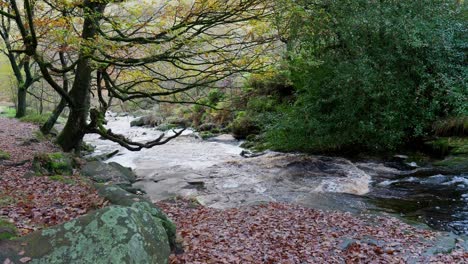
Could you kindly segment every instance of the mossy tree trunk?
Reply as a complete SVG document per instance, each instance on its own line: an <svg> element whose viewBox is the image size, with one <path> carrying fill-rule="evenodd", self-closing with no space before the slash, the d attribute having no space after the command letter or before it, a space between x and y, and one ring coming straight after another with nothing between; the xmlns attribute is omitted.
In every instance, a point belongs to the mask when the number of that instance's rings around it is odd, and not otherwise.
<svg viewBox="0 0 468 264"><path fill-rule="evenodd" d="M33 83L39 80L39 77L32 75L31 68L30 57L25 55L24 57L16 56L10 43L9 29L4 26L0 27L0 35L4 41L7 55L11 67L16 80L17 85L17 89L16 118L20 118L26 115L27 101L27 92L29 88L33 85Z"/></svg>
<svg viewBox="0 0 468 264"><path fill-rule="evenodd" d="M75 149L78 149L87 130L87 120L90 108L90 99L92 75L94 70L91 65L91 61L89 57L95 51L84 45L81 48L75 74L75 78L71 89L69 93L70 98L73 100L73 106L70 106L70 113L66 124L63 130L57 138L57 143L61 146L64 151L69 152ZM96 24L99 18L103 14L106 4L92 1L85 1L86 8L83 10L89 10L85 16L86 17L83 25L82 36L83 40L92 40L98 33Z"/></svg>
<svg viewBox="0 0 468 264"><path fill-rule="evenodd" d="M63 111L67 105L66 100L62 99L61 100L52 113L49 117L47 121L42 125L40 129L41 131L44 135L48 135L57 121Z"/></svg>
<svg viewBox="0 0 468 264"><path fill-rule="evenodd" d="M16 118L20 118L26 115L26 111L27 103L26 105L27 90L22 87L19 87L17 93L17 103Z"/></svg>

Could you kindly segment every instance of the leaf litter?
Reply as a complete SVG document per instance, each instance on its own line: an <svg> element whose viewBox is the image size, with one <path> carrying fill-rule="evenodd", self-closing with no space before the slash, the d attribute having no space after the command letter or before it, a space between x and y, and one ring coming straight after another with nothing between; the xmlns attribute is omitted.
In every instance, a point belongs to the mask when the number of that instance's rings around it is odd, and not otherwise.
<svg viewBox="0 0 468 264"><path fill-rule="evenodd" d="M80 216L95 208L102 207L104 201L99 196L91 184L77 175L66 177L71 180L72 184L60 181L55 181L45 176L36 176L24 177L31 169L31 163L35 153L50 152L56 152L60 150L48 140L34 140L34 134L39 129L33 124L20 122L14 119L0 118L0 149L10 154L10 159L0 162L0 217L9 220L17 227L20 235L24 235L36 230L65 222Z"/></svg>

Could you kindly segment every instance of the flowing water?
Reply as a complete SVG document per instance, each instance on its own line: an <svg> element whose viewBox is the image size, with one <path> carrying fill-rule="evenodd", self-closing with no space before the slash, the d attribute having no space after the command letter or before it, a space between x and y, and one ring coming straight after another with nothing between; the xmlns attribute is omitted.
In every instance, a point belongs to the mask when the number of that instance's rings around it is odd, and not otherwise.
<svg viewBox="0 0 468 264"><path fill-rule="evenodd" d="M397 179L387 180L375 183L369 196L373 197L376 205L380 208L386 209L390 212L395 212L410 219L422 221L435 228L441 230L451 231L462 234L468 234L468 174L454 175L448 175L436 174L436 175L420 177L410 176L398 177Z"/></svg>
<svg viewBox="0 0 468 264"><path fill-rule="evenodd" d="M426 223L435 228L468 234L468 176L464 174L460 175L444 175L412 176L413 171L401 171L387 164L367 162L354 163L344 158L338 158L269 152L258 157L244 158L239 154L244 150L239 147L240 143L227 134L203 142L193 131L185 131L183 135L166 144L137 152L128 151L114 143L102 140L96 135L87 135L85 141L97 147L94 155L109 153L119 148L119 154L107 161L113 161L132 168L141 180L134 185L144 190L154 200L162 200L176 195L194 197L207 206L218 208L234 207L270 201L288 202L297 203L316 208L334 210L391 212ZM130 127L129 122L135 118L133 116L108 116L108 127L136 141L146 141L158 137L162 132L152 128Z"/></svg>

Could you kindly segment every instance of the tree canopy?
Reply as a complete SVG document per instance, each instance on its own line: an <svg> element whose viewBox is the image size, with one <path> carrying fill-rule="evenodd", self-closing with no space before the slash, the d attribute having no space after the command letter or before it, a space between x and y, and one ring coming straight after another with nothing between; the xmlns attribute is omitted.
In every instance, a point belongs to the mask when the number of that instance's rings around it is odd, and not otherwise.
<svg viewBox="0 0 468 264"><path fill-rule="evenodd" d="M44 79L63 99L70 109L68 121L58 138L58 142L64 150L69 151L78 146L85 133L97 133L133 150L166 142L161 137L147 146L127 140L103 128L103 116L113 99L129 101L141 98L149 98L156 102L173 102L192 103L183 94L192 89L202 87L217 87L224 78L264 67L264 62L260 56L269 48L272 38L269 27L261 22L270 14L270 6L263 0L245 1L238 0L222 1L143 1L31 1L2 1L2 17L12 20L18 33L17 39L23 44L15 52L32 58L38 65ZM88 122L91 95L97 97L100 105L95 108L92 122Z"/></svg>

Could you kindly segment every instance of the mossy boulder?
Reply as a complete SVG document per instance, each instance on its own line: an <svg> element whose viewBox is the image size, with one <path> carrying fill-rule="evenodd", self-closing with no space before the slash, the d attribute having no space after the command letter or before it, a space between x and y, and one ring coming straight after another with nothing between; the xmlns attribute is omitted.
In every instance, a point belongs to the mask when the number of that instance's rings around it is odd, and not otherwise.
<svg viewBox="0 0 468 264"><path fill-rule="evenodd" d="M123 189L117 186L107 185L101 185L103 184L95 186L100 196L104 198L112 204L115 205L137 208L144 210L151 213L156 218L160 219L161 223L165 229L168 236L169 244L170 242L171 247L175 247L176 231L176 227L174 223L158 208L153 204L151 202L148 198L130 193Z"/></svg>
<svg viewBox="0 0 468 264"><path fill-rule="evenodd" d="M136 176L130 169L123 166L115 162L105 163L101 161L90 161L85 164L81 170L81 175L88 177L94 181L100 183L105 183L109 182L120 185L128 186L136 181Z"/></svg>
<svg viewBox="0 0 468 264"><path fill-rule="evenodd" d="M30 259L29 263L120 263L150 263L163 264L168 263L170 252L170 247L167 233L162 224L162 220L142 207L110 206L63 224L42 230L16 240L4 243L0 254L0 262L4 263L7 258L14 263L21 263L20 259ZM23 252L20 257L16 252Z"/></svg>
<svg viewBox="0 0 468 264"><path fill-rule="evenodd" d="M33 161L33 169L36 175L72 175L75 162L71 155L59 152L55 153L40 153L35 155Z"/></svg>

